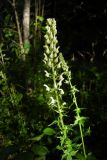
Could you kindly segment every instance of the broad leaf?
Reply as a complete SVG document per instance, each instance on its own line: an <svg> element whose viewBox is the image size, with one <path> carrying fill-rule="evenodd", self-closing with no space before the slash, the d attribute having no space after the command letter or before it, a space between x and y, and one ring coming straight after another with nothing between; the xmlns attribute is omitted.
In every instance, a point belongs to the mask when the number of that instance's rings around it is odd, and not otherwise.
<svg viewBox="0 0 107 160"><path fill-rule="evenodd" d="M45 128L43 131L44 134L50 136L54 134L55 134L55 130L51 128Z"/></svg>

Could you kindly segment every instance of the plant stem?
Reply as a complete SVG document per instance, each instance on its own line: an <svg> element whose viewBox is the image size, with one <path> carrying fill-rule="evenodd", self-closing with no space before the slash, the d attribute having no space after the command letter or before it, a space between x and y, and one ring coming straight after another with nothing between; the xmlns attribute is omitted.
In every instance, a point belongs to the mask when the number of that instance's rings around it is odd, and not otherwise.
<svg viewBox="0 0 107 160"><path fill-rule="evenodd" d="M84 141L82 128L81 124L79 124L80 131L82 143L84 155L84 156L86 160L87 154L86 156L86 151Z"/></svg>
<svg viewBox="0 0 107 160"><path fill-rule="evenodd" d="M86 157L86 151L84 141L82 127L82 126L79 122L79 127L80 131L82 144L84 156L86 160L87 155ZM73 93L73 101L75 105L76 109L78 109L78 106L75 94L75 90ZM70 88L74 88L73 87L71 83L69 79ZM77 111L77 117L81 118L80 117L80 115Z"/></svg>

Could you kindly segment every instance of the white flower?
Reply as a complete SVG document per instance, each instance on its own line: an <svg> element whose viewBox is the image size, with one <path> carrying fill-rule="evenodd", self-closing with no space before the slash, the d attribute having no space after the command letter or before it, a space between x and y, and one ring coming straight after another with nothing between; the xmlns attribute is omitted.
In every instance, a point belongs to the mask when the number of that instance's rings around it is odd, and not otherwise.
<svg viewBox="0 0 107 160"><path fill-rule="evenodd" d="M67 80L64 81L66 82L64 83L69 84L69 81Z"/></svg>
<svg viewBox="0 0 107 160"><path fill-rule="evenodd" d="M48 58L46 54L44 52L44 59L47 63L48 59Z"/></svg>
<svg viewBox="0 0 107 160"><path fill-rule="evenodd" d="M63 75L62 73L59 78L60 80L58 84L60 87L62 84L63 79L64 81Z"/></svg>
<svg viewBox="0 0 107 160"><path fill-rule="evenodd" d="M50 53L49 48L47 45L44 45L45 50L46 54L49 54Z"/></svg>
<svg viewBox="0 0 107 160"><path fill-rule="evenodd" d="M58 69L61 68L61 62L59 62L57 66Z"/></svg>
<svg viewBox="0 0 107 160"><path fill-rule="evenodd" d="M50 48L50 50L53 50L54 49L54 45L51 41Z"/></svg>
<svg viewBox="0 0 107 160"><path fill-rule="evenodd" d="M49 36L50 44L53 40L53 35L51 31L48 36Z"/></svg>
<svg viewBox="0 0 107 160"><path fill-rule="evenodd" d="M43 37L46 39L48 39L48 35L47 34Z"/></svg>
<svg viewBox="0 0 107 160"><path fill-rule="evenodd" d="M63 105L66 105L66 102L63 102Z"/></svg>
<svg viewBox="0 0 107 160"><path fill-rule="evenodd" d="M51 101L50 105L51 103L53 106L56 102L54 98L52 97L50 97Z"/></svg>
<svg viewBox="0 0 107 160"><path fill-rule="evenodd" d="M49 17L47 20L47 25L51 25L52 21L51 17L50 19Z"/></svg>
<svg viewBox="0 0 107 160"><path fill-rule="evenodd" d="M53 58L53 52L51 52L50 57L52 60Z"/></svg>
<svg viewBox="0 0 107 160"><path fill-rule="evenodd" d="M50 91L50 88L45 84L43 85L46 87L46 91Z"/></svg>
<svg viewBox="0 0 107 160"><path fill-rule="evenodd" d="M63 75L63 73L62 73L59 78L61 82L62 81L64 80Z"/></svg>
<svg viewBox="0 0 107 160"><path fill-rule="evenodd" d="M58 59L59 61L58 57L56 58L55 58L54 62L57 63L58 63Z"/></svg>
<svg viewBox="0 0 107 160"><path fill-rule="evenodd" d="M50 31L50 27L48 26L45 27L47 31L47 33L48 33L52 32Z"/></svg>
<svg viewBox="0 0 107 160"><path fill-rule="evenodd" d="M48 64L48 65L51 69L52 66L52 63L49 59Z"/></svg>
<svg viewBox="0 0 107 160"><path fill-rule="evenodd" d="M58 86L60 87L62 85L62 81L59 81Z"/></svg>
<svg viewBox="0 0 107 160"><path fill-rule="evenodd" d="M58 37L54 36L53 41L54 44L56 45L58 42L57 38ZM58 46L58 48L59 48L59 47Z"/></svg>
<svg viewBox="0 0 107 160"><path fill-rule="evenodd" d="M57 47L55 52L58 53L59 53L59 47Z"/></svg>
<svg viewBox="0 0 107 160"><path fill-rule="evenodd" d="M50 42L49 38L47 39L46 40L46 44L50 44Z"/></svg>
<svg viewBox="0 0 107 160"><path fill-rule="evenodd" d="M49 77L49 74L45 69L44 73L45 71L45 76L48 77Z"/></svg>
<svg viewBox="0 0 107 160"><path fill-rule="evenodd" d="M65 92L61 89L59 89L61 95L65 94L63 93Z"/></svg>

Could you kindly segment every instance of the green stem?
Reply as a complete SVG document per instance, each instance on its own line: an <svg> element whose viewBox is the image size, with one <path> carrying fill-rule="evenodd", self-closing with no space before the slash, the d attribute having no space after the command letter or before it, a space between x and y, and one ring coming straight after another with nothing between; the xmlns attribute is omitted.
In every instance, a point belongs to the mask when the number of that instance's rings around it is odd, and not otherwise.
<svg viewBox="0 0 107 160"><path fill-rule="evenodd" d="M86 157L86 152L84 140L82 128L82 126L79 122L79 127L80 131L82 144L84 156L86 160L87 155ZM73 99L76 109L78 109L78 106L75 94L75 90L73 93ZM70 81L69 77L68 77L71 90L73 87ZM80 119L80 115L77 111L77 115Z"/></svg>
<svg viewBox="0 0 107 160"><path fill-rule="evenodd" d="M86 160L87 154L86 156L86 151L84 141L82 128L81 124L79 124L80 131L82 143L84 155L84 156Z"/></svg>

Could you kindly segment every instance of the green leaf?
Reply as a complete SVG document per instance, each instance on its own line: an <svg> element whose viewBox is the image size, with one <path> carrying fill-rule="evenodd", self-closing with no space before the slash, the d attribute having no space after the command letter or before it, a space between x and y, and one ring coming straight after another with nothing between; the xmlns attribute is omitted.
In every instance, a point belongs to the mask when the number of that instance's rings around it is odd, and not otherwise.
<svg viewBox="0 0 107 160"><path fill-rule="evenodd" d="M44 134L50 136L54 134L55 134L55 130L51 128L45 128L43 131Z"/></svg>
<svg viewBox="0 0 107 160"><path fill-rule="evenodd" d="M37 20L40 20L38 21L43 22L44 18L43 16L37 16Z"/></svg>
<svg viewBox="0 0 107 160"><path fill-rule="evenodd" d="M33 151L35 155L40 156L44 156L48 154L49 152L47 148L48 147L46 147L42 145L34 145L31 150Z"/></svg>
<svg viewBox="0 0 107 160"><path fill-rule="evenodd" d="M81 116L83 117L80 117L76 116L76 119L74 123L75 125L80 124L80 125L84 125L84 123L87 119L88 118Z"/></svg>
<svg viewBox="0 0 107 160"><path fill-rule="evenodd" d="M36 141L40 141L44 135L45 134L41 134L41 135L31 138L28 140Z"/></svg>

